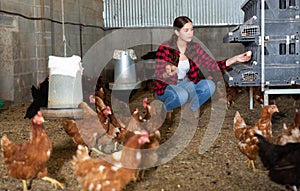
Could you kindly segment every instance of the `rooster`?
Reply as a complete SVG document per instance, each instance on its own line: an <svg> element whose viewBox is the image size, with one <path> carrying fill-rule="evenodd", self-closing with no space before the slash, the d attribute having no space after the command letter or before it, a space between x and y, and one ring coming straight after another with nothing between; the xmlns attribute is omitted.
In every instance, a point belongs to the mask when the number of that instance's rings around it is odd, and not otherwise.
<svg viewBox="0 0 300 191"><path fill-rule="evenodd" d="M259 134L255 134L256 138L258 139L259 155L263 164L269 171L269 176L271 180L277 183L282 185L293 186L294 190L298 190L300 183L300 143L288 143L284 145L275 145L271 143Z"/></svg>
<svg viewBox="0 0 300 191"><path fill-rule="evenodd" d="M120 191L131 181L136 180L136 172L139 166L141 159L141 153L140 149L142 145L149 141L149 137L148 132L144 131L139 132L135 132L134 136L131 136L121 151L114 153L103 158L92 158L88 155L87 148L79 145L76 153L76 157L72 160L74 174L78 177L78 180L84 190L89 191L94 191L98 190L105 191Z"/></svg>
<svg viewBox="0 0 300 191"><path fill-rule="evenodd" d="M241 116L239 112L237 110L234 119L234 130L235 136L238 140L238 147L241 152L248 157L248 161L254 171L256 171L257 170L254 164L254 160L255 160L258 154L258 147L257 145L258 141L256 137L254 135L255 133L260 134L265 137L268 141L270 141L272 137L272 125L271 120L272 116L275 112L279 112L279 111L276 105L266 105L268 106L264 106L261 112L261 117L255 125L247 125L244 120Z"/></svg>
<svg viewBox="0 0 300 191"><path fill-rule="evenodd" d="M1 145L3 157L4 161L8 167L8 174L13 177L17 179L22 179L23 185L23 190L26 191L31 188L31 184L33 179L38 178L48 181L50 181L55 188L59 187L63 189L63 185L61 183L54 179L47 177L47 167L46 163L50 158L52 151L52 144L43 126L44 119L40 110L31 120L30 123L30 138L28 141L18 144L12 143L5 134L1 140ZM28 186L27 184L27 180L30 180Z"/></svg>

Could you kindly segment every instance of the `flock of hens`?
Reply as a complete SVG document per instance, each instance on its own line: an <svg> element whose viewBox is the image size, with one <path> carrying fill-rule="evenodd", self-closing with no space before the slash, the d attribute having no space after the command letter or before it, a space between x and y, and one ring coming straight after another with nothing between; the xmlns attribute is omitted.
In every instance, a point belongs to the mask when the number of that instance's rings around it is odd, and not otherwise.
<svg viewBox="0 0 300 191"><path fill-rule="evenodd" d="M143 176L143 169L153 165L157 162L158 158L155 151L159 146L160 136L159 127L155 128L155 124L159 123L162 124L165 117L163 112L157 112L162 109L162 104L149 104L147 98L143 98L143 106L146 111L143 116L137 108L130 116L117 120L110 107L105 104L105 94L101 86L97 86L94 95L90 95L90 102L94 104L95 110L90 107L88 103L83 102L78 105L83 111L83 118L77 120L66 118L61 119L62 124L66 133L70 136L78 147L72 162L74 174L77 176L83 190L96 191L102 190L119 191L123 189L130 181L134 181ZM45 105L48 92L43 90L48 89L48 77L36 88L32 86L32 95L34 100L27 110L26 114L24 118L30 118L30 137L27 141L20 144L12 143L5 134L1 140L1 148L4 161L7 165L9 175L17 179L21 179L23 183L23 191L31 190L32 181L36 178L40 178L47 181L50 181L55 188L64 188L63 184L54 179L47 176L47 161L50 159L52 151L52 144L43 126L44 118L42 112L38 109ZM90 153L94 151L97 153L97 157L92 157ZM107 147L112 149L108 152ZM98 83L101 84L101 77Z"/></svg>
<svg viewBox="0 0 300 191"><path fill-rule="evenodd" d="M259 156L263 164L269 171L269 176L272 181L283 185L290 186L294 190L298 190L300 185L300 119L300 114L298 109L296 107L295 112L294 121L287 128L287 124L283 124L282 132L276 139L273 145L272 124L271 120L273 114L279 111L276 105L267 105L262 108L261 117L255 125L247 125L237 110L234 119L234 132L238 142L238 148L246 156L254 171L261 171L255 167L254 160Z"/></svg>
<svg viewBox="0 0 300 191"><path fill-rule="evenodd" d="M120 191L130 182L143 177L143 170L155 165L159 159L156 152L160 144L160 134L159 127L164 122L166 114L162 108L162 104L149 103L147 98L143 99L142 105L146 112L142 115L137 108L128 116L116 116L112 111L111 107L105 98L105 93L102 87L102 82L99 76L94 94L89 96L89 103L83 102L78 106L83 109L83 118L78 120L65 118L60 120L64 129L78 147L72 161L73 172L76 176L83 190L90 191ZM248 125L237 110L233 122L233 131L238 143L238 148L248 159L255 173L262 170L255 167L255 159L259 156L263 164L268 171L270 179L276 183L288 186L295 190L299 190L300 182L300 113L296 107L294 121L290 124L283 124L281 135L275 138L272 135L272 116L275 112L279 112L276 105L262 106L261 117L256 124ZM1 148L3 159L7 166L8 174L14 178L22 180L24 191L31 190L32 181L37 177L50 182L56 188L64 189L63 184L54 179L47 176L47 161L51 158L52 144L44 128L44 118L39 108L47 106L49 77L36 88L32 86L33 101L27 110L25 117L30 119L30 136L28 141L18 144L12 143L5 134L1 139ZM232 102L238 93L238 88L225 86L224 90L217 83L220 96L226 95L225 99L218 101ZM125 103L122 107L129 109ZM96 152L96 156L90 153ZM95 106L94 110L91 105Z"/></svg>

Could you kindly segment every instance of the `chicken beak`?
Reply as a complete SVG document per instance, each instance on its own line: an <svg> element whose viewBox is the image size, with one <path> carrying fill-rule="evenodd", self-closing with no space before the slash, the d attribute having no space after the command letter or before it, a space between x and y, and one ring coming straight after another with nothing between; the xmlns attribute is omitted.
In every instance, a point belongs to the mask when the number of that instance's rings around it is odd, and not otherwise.
<svg viewBox="0 0 300 191"><path fill-rule="evenodd" d="M151 142L150 141L149 137L145 136L141 137L138 141L140 145L141 143L141 145L147 143Z"/></svg>
<svg viewBox="0 0 300 191"><path fill-rule="evenodd" d="M146 139L145 137L145 143L150 143L150 140L148 136Z"/></svg>

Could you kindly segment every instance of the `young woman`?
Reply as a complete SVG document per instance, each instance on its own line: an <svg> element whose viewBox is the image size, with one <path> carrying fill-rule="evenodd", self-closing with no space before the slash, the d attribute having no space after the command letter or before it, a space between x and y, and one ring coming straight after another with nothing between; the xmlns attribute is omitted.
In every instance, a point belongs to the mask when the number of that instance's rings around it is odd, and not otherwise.
<svg viewBox="0 0 300 191"><path fill-rule="evenodd" d="M189 101L189 108L193 111L194 117L199 117L199 107L207 101L212 96L215 91L216 87L214 83L211 79L212 73L218 72L222 70L236 62L245 62L251 60L251 54L244 53L222 61L215 61L206 53L199 43L192 42L193 34L193 25L191 20L185 16L180 16L175 19L173 24L174 32L170 40L165 42L159 46L156 56L156 65L155 72L156 76L155 89L155 96L164 103L165 109L169 113L168 117L170 118L170 112L175 108L181 106Z"/></svg>

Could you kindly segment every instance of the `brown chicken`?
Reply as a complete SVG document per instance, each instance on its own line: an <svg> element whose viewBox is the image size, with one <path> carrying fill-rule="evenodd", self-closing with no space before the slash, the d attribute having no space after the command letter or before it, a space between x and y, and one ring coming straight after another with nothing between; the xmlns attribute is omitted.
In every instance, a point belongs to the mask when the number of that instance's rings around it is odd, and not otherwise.
<svg viewBox="0 0 300 191"><path fill-rule="evenodd" d="M261 87L260 86L251 87L253 88L253 96L256 101L260 104L263 105L264 101L264 94L261 90Z"/></svg>
<svg viewBox="0 0 300 191"><path fill-rule="evenodd" d="M82 145L86 145L80 133L79 134L79 130L76 124L76 121L75 120L67 119L62 119L62 125L66 133L72 138L73 142L77 145L82 144Z"/></svg>
<svg viewBox="0 0 300 191"><path fill-rule="evenodd" d="M132 132L136 130L140 130L141 129L141 125L143 125L143 123L147 120L144 120L142 116L141 116L138 108L136 108L132 113L132 114L130 118L130 120L127 126L126 125L126 130L128 130Z"/></svg>
<svg viewBox="0 0 300 191"><path fill-rule="evenodd" d="M152 124L148 124L148 120L147 122L140 114L138 109L136 108L132 113L131 117L129 117L129 121L126 127L127 128L119 128L119 132L116 133L117 136L113 139L117 142L123 144L125 144L130 137L133 136L135 131L139 131L143 129L148 131L149 133L151 129L150 127L148 128L149 125L153 125ZM152 134L151 132L150 134Z"/></svg>
<svg viewBox="0 0 300 191"><path fill-rule="evenodd" d="M88 191L95 191L99 190L104 191L120 191L131 181L136 180L136 172L139 166L141 159L141 153L140 149L142 145L149 141L149 134L145 131L141 131L130 137L125 146L121 151L114 153L103 158L92 158L88 155L88 151L86 147L79 145L76 153L76 157L72 160L74 173L78 178L78 180L83 190Z"/></svg>
<svg viewBox="0 0 300 191"><path fill-rule="evenodd" d="M62 121L63 127L66 132L73 140L76 145L84 145L90 147L88 148L93 148L99 144L103 144L111 142L115 135L116 136L117 129L112 129L112 127L110 132L107 132L107 130L101 122L100 122L96 112L92 109L91 109L87 103L83 102L79 104L79 108L82 108L83 112L83 119L76 120L66 119L62 119ZM106 125L110 124L107 120Z"/></svg>
<svg viewBox="0 0 300 191"><path fill-rule="evenodd" d="M149 136L149 142L144 144L141 148L142 150L142 156L141 161L139 166L139 170L137 176L139 179L143 179L144 177L145 171L150 168L155 166L157 164L159 157L157 153L157 150L160 145L160 140L161 136L159 130L155 130L157 131L151 133Z"/></svg>
<svg viewBox="0 0 300 191"><path fill-rule="evenodd" d="M261 91L261 87L259 86L254 86L253 89L253 96L254 100L256 100L259 104L263 105L264 103L264 92ZM274 104L276 104L276 98L279 96L275 94L269 94L268 97L269 103Z"/></svg>
<svg viewBox="0 0 300 191"><path fill-rule="evenodd" d="M150 135L150 143L143 146L144 149L148 149L156 147L158 147L160 138L160 134L159 129L163 123L166 115L166 113L162 106L163 103L157 100L155 100L151 103L149 103L148 99L144 97L143 102L143 106L146 110L146 114L144 116L140 115L139 110L137 109L133 112L129 122L127 126L127 128L121 129L120 128L120 132L117 137L120 141L124 143L127 138L128 140L128 137L132 136L132 132L143 129L148 131ZM154 142L156 143L152 143L152 141Z"/></svg>
<svg viewBox="0 0 300 191"><path fill-rule="evenodd" d="M278 145L284 145L288 143L291 143L300 142L300 131L298 126L296 126L293 124L288 128L286 124L284 122L281 133L277 138L276 143Z"/></svg>
<svg viewBox="0 0 300 191"><path fill-rule="evenodd" d="M151 104L147 98L143 98L143 106L145 110L146 108L146 114L141 118L145 121L141 124L141 127L145 129L149 132L150 132L149 137L150 142L143 145L142 148L142 157L137 177L141 179L144 177L144 174L146 170L156 165L159 159L157 151L160 145L160 141L161 137L159 129L164 121L166 114L166 113L162 106L163 106L161 101L155 100Z"/></svg>
<svg viewBox="0 0 300 191"><path fill-rule="evenodd" d="M295 112L294 121L290 124L289 129L285 123L284 122L283 127L281 133L277 138L276 144L280 145L284 145L287 143L291 143L300 142L300 114L298 109L295 109L295 110L294 114Z"/></svg>
<svg viewBox="0 0 300 191"><path fill-rule="evenodd" d="M111 110L109 106L106 106L104 102L100 97L96 96L95 97L95 101L96 111L101 124L102 124L104 128L108 133L109 129L109 124L110 122L109 115L111 115Z"/></svg>
<svg viewBox="0 0 300 191"><path fill-rule="evenodd" d="M167 113L163 107L163 103L162 102L158 100L154 100L150 103L148 99L146 98L144 98L143 103L144 108L146 109L146 113L143 117L143 119L145 122L145 127L150 133L154 132L160 128L164 122L166 117Z"/></svg>
<svg viewBox="0 0 300 191"><path fill-rule="evenodd" d="M271 140L272 136L272 125L271 120L272 116L275 112L279 112L279 111L276 105L266 105L268 106L264 106L261 112L261 117L255 125L247 125L244 120L241 116L239 112L237 110L234 119L234 130L235 136L238 140L238 147L241 152L248 157L248 163L252 165L252 170L257 170L254 164L254 161L258 155L258 147L257 145L258 141L257 137L254 136L255 133L259 134L263 136L269 141Z"/></svg>
<svg viewBox="0 0 300 191"><path fill-rule="evenodd" d="M236 86L228 87L230 86L226 83L222 83L222 81L218 81L217 84L217 92L219 97L218 102L222 103L226 103L226 108L228 109L234 102L237 98L239 93L241 92L241 88Z"/></svg>
<svg viewBox="0 0 300 191"><path fill-rule="evenodd" d="M141 112L137 107L129 116L126 112L130 110L127 104L119 100L114 100L114 103L118 102L117 112L116 115L111 111L109 115L107 115L108 121L112 127L118 127L119 131L114 139L118 143L121 145L125 145L128 140L134 135L134 131L146 130L149 132L149 136L150 142L145 144L142 146L143 150L142 158L140 168L144 169L149 168L154 166L158 160L157 151L159 146L160 138L160 133L158 129L160 128L164 121L166 114L165 110L163 108L163 104L161 101L155 100L150 103L148 98L144 98L142 101L142 105L146 112L144 115L139 113ZM95 102L96 108L103 108L101 109L97 109L98 114L106 108L111 108L105 104L105 96L102 86L101 88L99 84L96 89L95 94ZM111 149L105 149L106 145L100 145L97 150L102 151L109 150ZM116 146L114 148L110 150L116 150ZM104 114L100 114L101 117Z"/></svg>
<svg viewBox="0 0 300 191"><path fill-rule="evenodd" d="M103 126L106 130L107 132L111 132L113 130L110 128L125 128L126 124L123 124L129 121L129 117L121 117L120 121L119 119L118 121L117 119L114 114L113 114L110 106L105 104L105 100L103 100L105 96L104 92L102 88L100 88L100 90L96 92L94 97L95 101L95 105L97 114L100 121ZM129 107L124 106L125 109Z"/></svg>
<svg viewBox="0 0 300 191"><path fill-rule="evenodd" d="M149 103L148 98L144 98L143 101L143 106L145 110L146 108L146 113L143 118L145 121L150 119L153 112L151 105Z"/></svg>
<svg viewBox="0 0 300 191"><path fill-rule="evenodd" d="M1 140L1 147L4 161L7 165L8 169L8 174L13 177L17 179L22 179L23 185L23 190L26 191L31 189L31 184L33 179L38 178L48 181L50 181L55 188L59 187L63 189L63 185L61 183L54 179L47 177L47 161L49 160L52 153L52 143L47 135L43 125L44 119L41 112L39 110L36 115L31 119L30 124L30 138L28 141L18 144L12 143L5 134ZM26 184L29 179L29 185Z"/></svg>

